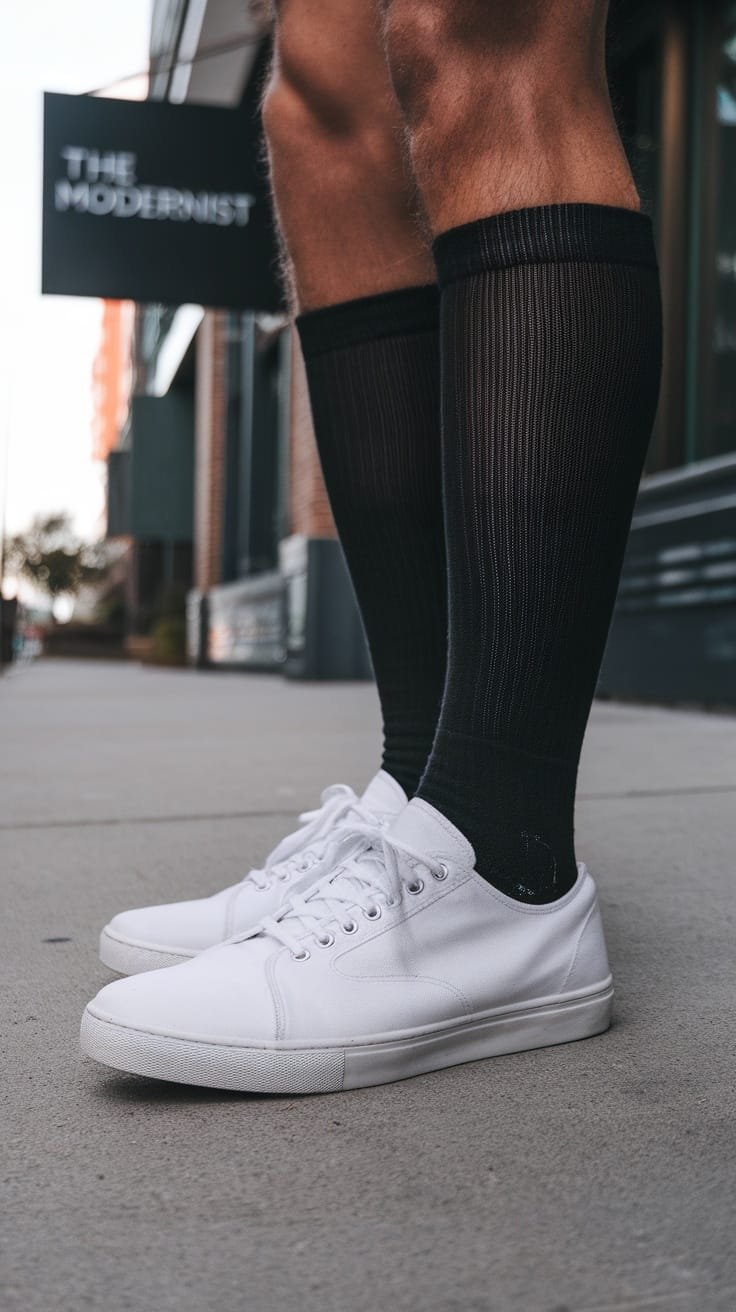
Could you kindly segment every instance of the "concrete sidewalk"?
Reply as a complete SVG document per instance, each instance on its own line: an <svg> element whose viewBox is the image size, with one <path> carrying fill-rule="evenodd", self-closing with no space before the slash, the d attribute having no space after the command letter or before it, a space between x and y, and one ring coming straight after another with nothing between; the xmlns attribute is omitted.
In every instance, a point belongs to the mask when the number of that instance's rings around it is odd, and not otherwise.
<svg viewBox="0 0 736 1312"><path fill-rule="evenodd" d="M0 887L2 891L3 1133L2 1308L9 1312L252 1310L256 1312L614 1312L733 1312L736 1307L734 856L736 849L736 721L720 717L599 705L587 739L578 812L578 847L600 883L618 992L615 1025L610 1034L579 1044L501 1058L391 1086L301 1100L222 1094L110 1075L78 1055L78 1020L88 998L110 977L95 957L98 928L119 908L215 891L258 860L329 781L365 782L377 761L377 703L371 686L298 686L274 678L153 671L130 666L47 662L0 679Z"/></svg>

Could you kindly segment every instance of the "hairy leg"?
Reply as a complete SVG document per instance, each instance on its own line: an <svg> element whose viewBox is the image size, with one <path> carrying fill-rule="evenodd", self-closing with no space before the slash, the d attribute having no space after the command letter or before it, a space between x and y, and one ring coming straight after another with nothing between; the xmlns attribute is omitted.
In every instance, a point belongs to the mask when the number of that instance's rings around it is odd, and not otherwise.
<svg viewBox="0 0 736 1312"><path fill-rule="evenodd" d="M315 434L335 520L364 621L382 708L384 732L383 770L410 796L415 791L430 751L439 710L446 663L446 577L442 520L439 414L438 298L433 262L417 216L416 193L408 173L403 125L386 66L375 0L279 0L275 63L264 108L276 206L287 254L310 393Z"/></svg>
<svg viewBox="0 0 736 1312"><path fill-rule="evenodd" d="M613 607L630 518L656 404L659 375L660 322L656 260L649 221L642 214L610 111L603 64L605 3L590 0L384 0L384 28L389 65L407 125L411 158L432 229L441 296L442 447L449 601L448 672L436 737L417 795L450 820L472 842L478 871L492 884L524 902L552 902L571 890L577 878L573 837L573 809L578 758Z"/></svg>
<svg viewBox="0 0 736 1312"><path fill-rule="evenodd" d="M278 219L286 249L295 303L303 311L378 293L433 282L435 276L429 248L421 230L416 191L407 162L401 114L390 81L381 39L380 18L373 0L278 0L274 63L264 102L263 112Z"/></svg>
<svg viewBox="0 0 736 1312"><path fill-rule="evenodd" d="M393 83L405 116L413 168L434 233L489 215L527 207L572 201L639 209L638 198L612 114L605 72L605 36L607 0L396 0L381 0L385 43Z"/></svg>

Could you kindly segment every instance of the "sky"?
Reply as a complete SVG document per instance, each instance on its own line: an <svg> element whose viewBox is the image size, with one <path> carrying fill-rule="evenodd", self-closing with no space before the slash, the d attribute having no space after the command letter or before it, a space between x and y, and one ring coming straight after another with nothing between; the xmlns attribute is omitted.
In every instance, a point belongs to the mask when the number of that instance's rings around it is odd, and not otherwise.
<svg viewBox="0 0 736 1312"><path fill-rule="evenodd" d="M0 381L0 532L4 497L7 532L21 531L37 513L71 511L77 532L90 541L103 535L104 467L92 460L92 364L99 338L102 302L81 298L40 296L42 132L42 91L80 93L110 86L146 68L151 0L13 0L0 6ZM144 94L144 80L122 82L113 93L133 97Z"/></svg>

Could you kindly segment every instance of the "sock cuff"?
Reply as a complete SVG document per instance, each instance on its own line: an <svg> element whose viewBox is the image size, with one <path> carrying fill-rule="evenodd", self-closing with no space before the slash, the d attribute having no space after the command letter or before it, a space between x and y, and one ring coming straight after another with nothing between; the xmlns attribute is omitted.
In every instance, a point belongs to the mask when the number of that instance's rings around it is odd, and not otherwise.
<svg viewBox="0 0 736 1312"><path fill-rule="evenodd" d="M296 319L303 354L306 360L334 350L384 338L438 330L439 317L439 289L436 284L431 284L383 293L322 308L299 315Z"/></svg>
<svg viewBox="0 0 736 1312"><path fill-rule="evenodd" d="M573 203L535 207L503 213L456 227L438 236L432 247L441 286L477 273L526 264L569 262L621 264L658 268L651 220L640 212L614 207Z"/></svg>

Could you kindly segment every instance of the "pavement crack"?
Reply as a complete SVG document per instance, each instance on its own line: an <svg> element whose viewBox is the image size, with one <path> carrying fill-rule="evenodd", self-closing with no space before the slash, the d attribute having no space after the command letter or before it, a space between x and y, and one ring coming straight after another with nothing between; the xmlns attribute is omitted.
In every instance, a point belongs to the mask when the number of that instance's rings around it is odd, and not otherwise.
<svg viewBox="0 0 736 1312"><path fill-rule="evenodd" d="M139 815L120 817L61 819L42 821L28 821L0 822L0 832L27 830L47 830L104 827L121 827L131 825L156 825L267 818L292 817L307 808L299 805L293 808L234 812L171 814L156 816Z"/></svg>
<svg viewBox="0 0 736 1312"><path fill-rule="evenodd" d="M697 796L711 794L728 794L736 792L736 783L726 785L712 785L692 786L656 789L634 789L621 792L577 793L576 802L607 800L620 800L662 798L685 796Z"/></svg>
<svg viewBox="0 0 736 1312"><path fill-rule="evenodd" d="M0 821L0 832L105 827L120 827L132 825L157 825L293 817L307 808L300 803L292 807L246 811L231 811L207 813L172 813L158 816L136 815L121 817L82 818L70 819L53 819L45 821ZM614 801L726 794L736 793L736 784L726 785L710 785L657 789L637 789L620 792L600 792L578 793L577 802Z"/></svg>

